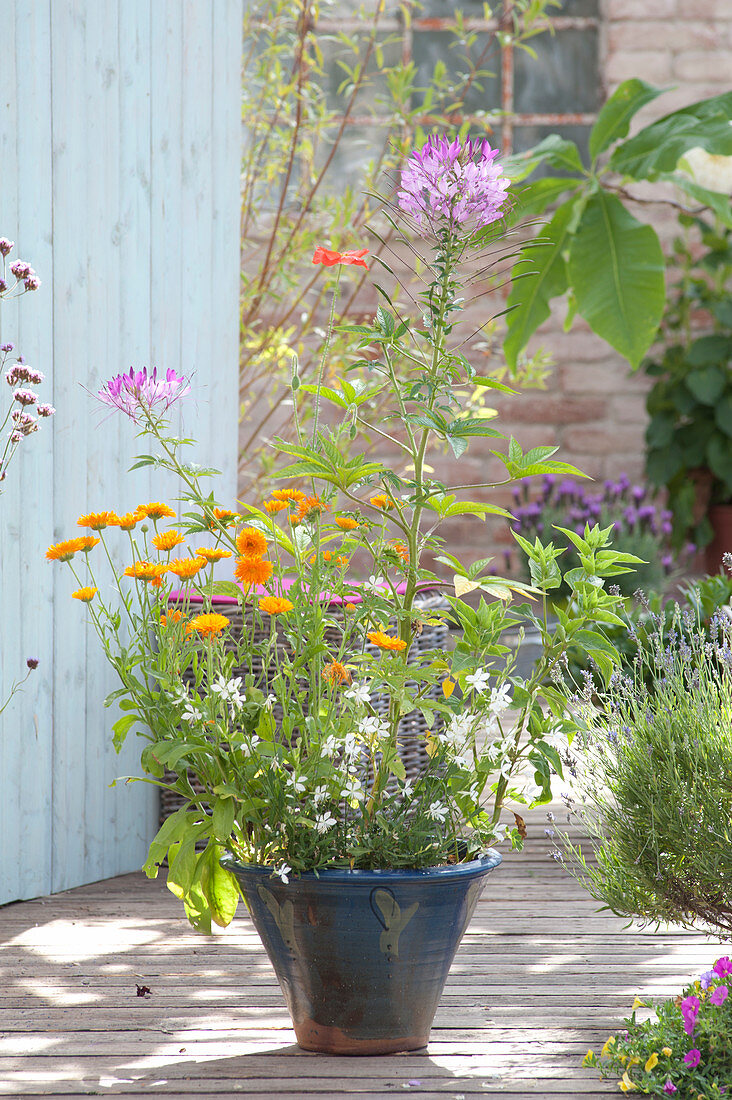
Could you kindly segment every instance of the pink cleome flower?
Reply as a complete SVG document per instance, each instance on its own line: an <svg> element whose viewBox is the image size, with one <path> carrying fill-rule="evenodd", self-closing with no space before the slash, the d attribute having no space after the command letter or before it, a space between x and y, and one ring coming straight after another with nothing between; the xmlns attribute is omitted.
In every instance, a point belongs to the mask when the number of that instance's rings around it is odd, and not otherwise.
<svg viewBox="0 0 732 1100"><path fill-rule="evenodd" d="M175 402L190 392L190 385L185 377L179 377L172 368L168 369L164 380L158 380L156 368L149 375L146 367L136 373L131 367L130 372L116 376L105 383L97 395L100 401L123 412L137 423L140 411L151 412L159 406L161 411L165 411Z"/></svg>
<svg viewBox="0 0 732 1100"><path fill-rule="evenodd" d="M487 225L499 219L507 197L506 192L510 182L508 178L501 176L501 166L493 163L498 151L491 148L487 140L472 142L469 138L463 146L457 138L451 142L445 137L432 135L420 151L412 152L401 174L401 189L398 194L398 202L401 209L412 215L421 227L425 216L429 225L440 220L452 225L470 222L477 228Z"/></svg>

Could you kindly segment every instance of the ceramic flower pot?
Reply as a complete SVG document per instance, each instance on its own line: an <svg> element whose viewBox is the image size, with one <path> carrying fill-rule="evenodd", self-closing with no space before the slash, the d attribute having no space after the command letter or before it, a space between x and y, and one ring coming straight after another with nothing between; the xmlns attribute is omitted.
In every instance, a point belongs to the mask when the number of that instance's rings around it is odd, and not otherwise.
<svg viewBox="0 0 732 1100"><path fill-rule="evenodd" d="M716 574L721 569L726 572L723 568L723 554L732 551L732 505L727 504L711 506L708 513L713 532L713 541L706 547L705 554L706 571L710 574Z"/></svg>
<svg viewBox="0 0 732 1100"><path fill-rule="evenodd" d="M383 1054L425 1048L441 993L456 951L490 872L501 863L501 855L490 850L472 862L422 870L374 871L328 870L291 877L288 884L272 877L270 868L244 865L226 857L221 864L236 875L255 926L272 963L292 1017L298 1043L305 1050L337 1054Z"/></svg>

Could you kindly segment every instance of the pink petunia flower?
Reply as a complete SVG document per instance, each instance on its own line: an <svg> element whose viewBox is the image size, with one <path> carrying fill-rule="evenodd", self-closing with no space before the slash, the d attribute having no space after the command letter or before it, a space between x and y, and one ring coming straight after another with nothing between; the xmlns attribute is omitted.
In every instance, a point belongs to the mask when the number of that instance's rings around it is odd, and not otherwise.
<svg viewBox="0 0 732 1100"><path fill-rule="evenodd" d="M691 1068L695 1067L700 1064L701 1054L700 1050L696 1048L691 1048L684 1057L684 1062Z"/></svg>
<svg viewBox="0 0 732 1100"><path fill-rule="evenodd" d="M690 995L683 1000L681 1006L681 1010L684 1021L684 1029L687 1035L692 1035L696 1025L696 1020L700 1005L700 1001L696 996Z"/></svg>
<svg viewBox="0 0 732 1100"><path fill-rule="evenodd" d="M677 1092L677 1088L672 1082L670 1078L667 1078L663 1088L663 1092L669 1095L673 1094Z"/></svg>
<svg viewBox="0 0 732 1100"><path fill-rule="evenodd" d="M710 995L709 999L712 1004L719 1006L724 1002L728 995L729 991L727 986L723 985L719 985Z"/></svg>
<svg viewBox="0 0 732 1100"><path fill-rule="evenodd" d="M714 965L713 969L720 978L724 978L728 975L732 974L732 962L728 956L726 956L718 959Z"/></svg>

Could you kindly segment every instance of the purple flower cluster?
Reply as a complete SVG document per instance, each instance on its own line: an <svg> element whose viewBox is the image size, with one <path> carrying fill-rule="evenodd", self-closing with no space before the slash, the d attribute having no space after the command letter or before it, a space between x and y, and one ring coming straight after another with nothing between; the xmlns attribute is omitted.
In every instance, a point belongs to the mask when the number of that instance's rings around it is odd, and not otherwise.
<svg viewBox="0 0 732 1100"><path fill-rule="evenodd" d="M672 514L667 510L659 511L649 499L647 487L640 485L632 485L628 476L623 473L616 482L609 480L605 481L601 492L587 490L584 484L568 480L558 481L554 475L545 475L540 496L528 501L526 489L514 489L513 529L526 537L550 533L552 522L571 529L581 536L586 525L614 523L616 537L629 533L647 532L654 536L664 537L670 535ZM551 521L545 533L547 519L551 514Z"/></svg>
<svg viewBox="0 0 732 1100"><path fill-rule="evenodd" d="M132 367L129 372L116 376L105 383L97 395L100 401L125 413L137 424L140 413L150 414L156 411L164 412L175 402L190 392L190 385L185 377L179 377L172 368L168 369L164 380L157 378L157 368L149 374L146 367L136 373Z"/></svg>
<svg viewBox="0 0 732 1100"><path fill-rule="evenodd" d="M10 270L16 280L10 290L14 290L22 284L24 291L36 291L42 283L29 262L21 260L16 260L10 266ZM3 271L5 274L5 260L14 247L14 243L3 236L0 240L0 255L3 261ZM0 281L0 297L8 292L8 283L3 277Z"/></svg>
<svg viewBox="0 0 732 1100"><path fill-rule="evenodd" d="M500 219L510 181L501 174L501 166L493 162L499 150L492 149L488 142L467 140L463 145L457 138L451 142L447 137L432 135L422 149L413 151L401 173L401 188L398 194L398 206L423 226L425 217L430 228L443 223L450 227L468 223L477 229Z"/></svg>

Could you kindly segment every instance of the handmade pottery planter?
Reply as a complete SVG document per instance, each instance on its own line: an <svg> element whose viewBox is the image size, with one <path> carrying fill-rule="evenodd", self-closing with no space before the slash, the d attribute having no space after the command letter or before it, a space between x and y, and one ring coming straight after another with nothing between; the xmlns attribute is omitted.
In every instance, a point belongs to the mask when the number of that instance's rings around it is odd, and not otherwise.
<svg viewBox="0 0 732 1100"><path fill-rule="evenodd" d="M249 866L225 857L221 864L236 876L255 926L272 963L292 1017L298 1044L306 1050L337 1054L383 1054L425 1048L441 993L456 951L490 871L501 863L501 855L490 850L472 862L422 870L374 871L328 870L291 877L287 884L272 876L269 868Z"/></svg>

